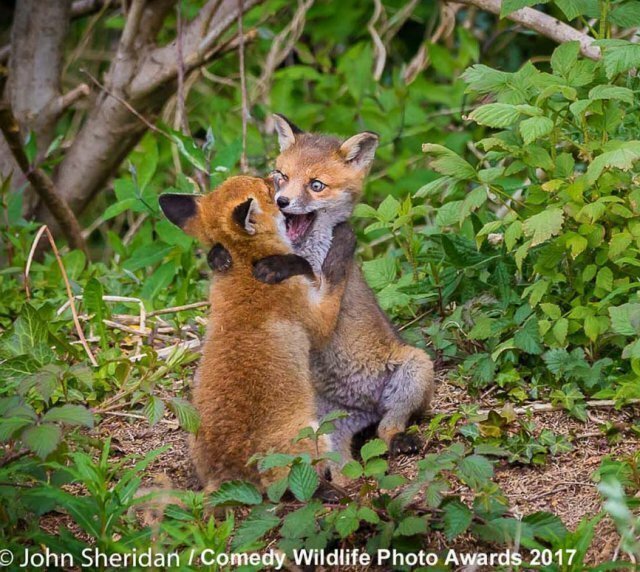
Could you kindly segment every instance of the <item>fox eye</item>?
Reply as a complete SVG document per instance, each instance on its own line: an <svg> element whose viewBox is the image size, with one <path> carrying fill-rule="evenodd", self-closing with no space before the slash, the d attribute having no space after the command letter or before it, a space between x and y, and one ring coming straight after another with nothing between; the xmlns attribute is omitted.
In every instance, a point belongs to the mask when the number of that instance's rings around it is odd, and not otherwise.
<svg viewBox="0 0 640 572"><path fill-rule="evenodd" d="M310 183L310 187L312 191L316 192L320 192L325 189L326 185L321 181L317 179L313 179Z"/></svg>
<svg viewBox="0 0 640 572"><path fill-rule="evenodd" d="M283 183L286 182L287 178L282 172L276 170L271 173L271 176L276 190L279 190Z"/></svg>

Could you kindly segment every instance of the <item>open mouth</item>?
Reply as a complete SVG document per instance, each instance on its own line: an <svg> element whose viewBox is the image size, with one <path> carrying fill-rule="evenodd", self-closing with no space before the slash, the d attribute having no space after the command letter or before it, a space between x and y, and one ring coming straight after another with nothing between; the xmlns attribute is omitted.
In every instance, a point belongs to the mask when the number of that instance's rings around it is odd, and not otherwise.
<svg viewBox="0 0 640 572"><path fill-rule="evenodd" d="M308 233L315 219L315 211L303 214L292 214L282 213L285 215L286 233L292 243L299 243Z"/></svg>

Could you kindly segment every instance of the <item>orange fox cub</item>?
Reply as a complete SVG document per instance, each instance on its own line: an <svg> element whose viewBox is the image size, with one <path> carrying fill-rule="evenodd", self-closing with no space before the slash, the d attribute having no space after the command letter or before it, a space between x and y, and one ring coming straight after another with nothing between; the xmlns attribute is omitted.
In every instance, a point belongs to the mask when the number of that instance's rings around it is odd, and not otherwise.
<svg viewBox="0 0 640 572"><path fill-rule="evenodd" d="M318 452L310 441L291 442L302 428L317 423L309 362L311 348L319 348L327 341L334 329L344 286L344 273L355 248L355 238L345 225L335 231L342 233L341 246L327 254L332 266L327 276L318 281L308 262L293 253L286 231L284 218L274 201L274 191L264 180L250 177L232 177L211 193L203 196L168 194L160 196L161 208L169 220L210 248L209 264L227 266L227 271L215 277L210 288L211 311L201 360L196 376L193 400L201 418L201 426L192 443L192 458L203 486L214 487L224 480L245 479L264 487L280 476L275 472L260 474L248 461L253 454L275 450L294 454L307 453L314 455L328 451L328 442L320 442Z"/></svg>

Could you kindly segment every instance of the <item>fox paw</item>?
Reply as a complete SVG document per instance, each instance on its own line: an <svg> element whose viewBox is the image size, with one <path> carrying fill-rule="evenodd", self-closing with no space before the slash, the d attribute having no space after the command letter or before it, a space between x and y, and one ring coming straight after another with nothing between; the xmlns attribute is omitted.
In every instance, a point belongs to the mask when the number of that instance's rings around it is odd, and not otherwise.
<svg viewBox="0 0 640 572"><path fill-rule="evenodd" d="M390 455L393 457L400 455L415 455L420 452L422 445L421 439L414 433L401 432L395 434L391 439L389 446Z"/></svg>
<svg viewBox="0 0 640 572"><path fill-rule="evenodd" d="M230 269L232 264L232 259L230 254L219 242L212 247L207 256L207 260L209 265L212 270L220 272L224 272Z"/></svg>
<svg viewBox="0 0 640 572"><path fill-rule="evenodd" d="M263 259L254 263L253 274L256 279L264 283L271 284L277 284L285 280L288 276L287 270L277 266L269 259Z"/></svg>

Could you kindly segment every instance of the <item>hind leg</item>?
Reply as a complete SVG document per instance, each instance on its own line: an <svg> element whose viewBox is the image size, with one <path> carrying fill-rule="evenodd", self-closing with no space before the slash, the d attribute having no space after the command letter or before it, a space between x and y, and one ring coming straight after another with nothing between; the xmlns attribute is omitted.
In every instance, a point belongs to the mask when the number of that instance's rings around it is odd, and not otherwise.
<svg viewBox="0 0 640 572"><path fill-rule="evenodd" d="M433 365L427 354L421 350L407 345L403 345L398 348L397 356L393 361L398 365L386 382L382 395L381 406L384 413L378 429L378 435L388 444L391 455L402 453L413 454L419 451L421 442L417 436L405 433L405 429L412 415L427 408L433 395L434 376Z"/></svg>

